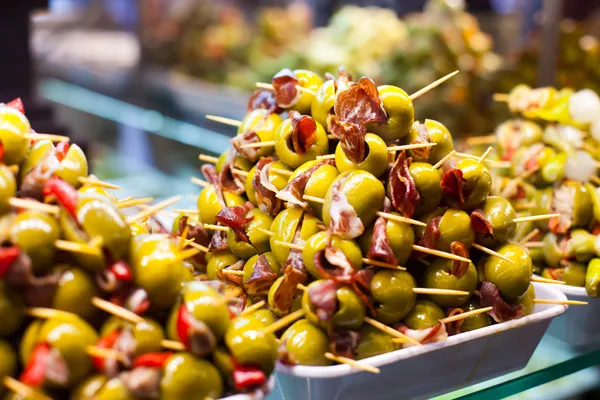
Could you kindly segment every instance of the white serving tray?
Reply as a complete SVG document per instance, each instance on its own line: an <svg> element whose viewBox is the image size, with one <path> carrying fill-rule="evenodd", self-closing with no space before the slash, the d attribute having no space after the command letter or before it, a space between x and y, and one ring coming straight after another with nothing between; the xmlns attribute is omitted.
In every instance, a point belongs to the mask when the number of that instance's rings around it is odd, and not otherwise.
<svg viewBox="0 0 600 400"><path fill-rule="evenodd" d="M303 399L328 400L340 399L347 400L355 399L367 400L428 398L451 391L521 369L526 365L553 318L565 312L567 305L546 305L536 304L533 315L453 336L444 341L400 350L365 359L361 361L380 368L381 374L374 374L358 370L347 365L339 365L324 367L292 366L277 365L277 378L285 400ZM566 296L551 285L534 283L537 297L545 299L566 300Z"/></svg>
<svg viewBox="0 0 600 400"><path fill-rule="evenodd" d="M571 300L584 301L588 302L588 305L578 306L571 307L568 312L563 315L552 322L548 330L548 334L559 339L574 348L584 348L595 344L600 343L600 298L589 297L584 289L586 288L566 285L553 285L554 288L562 292Z"/></svg>

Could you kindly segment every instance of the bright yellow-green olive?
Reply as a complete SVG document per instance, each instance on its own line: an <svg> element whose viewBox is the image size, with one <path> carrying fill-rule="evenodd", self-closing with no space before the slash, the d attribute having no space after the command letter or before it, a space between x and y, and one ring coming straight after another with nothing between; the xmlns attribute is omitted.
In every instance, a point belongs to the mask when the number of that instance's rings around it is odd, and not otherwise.
<svg viewBox="0 0 600 400"><path fill-rule="evenodd" d="M303 293L301 290L295 289L295 293L291 304L289 310L281 309L278 304L275 300L275 296L281 284L285 277L281 276L275 281L269 290L267 299L270 310L278 317L282 317L288 313L302 308L302 301Z"/></svg>
<svg viewBox="0 0 600 400"><path fill-rule="evenodd" d="M412 252L412 247L415 241L414 231L411 225L405 223L387 219L386 222L386 230L389 243L394 255L397 259L398 265L403 266L408 260ZM367 254L371 246L373 231L373 226L370 226L360 238L359 241L363 254ZM400 216L401 215L393 211L391 214Z"/></svg>
<svg viewBox="0 0 600 400"><path fill-rule="evenodd" d="M570 237L567 242L564 252L564 256L569 259L575 259L580 262L588 262L596 253L596 248L595 244L596 240L596 236L583 229L574 229L570 231Z"/></svg>
<svg viewBox="0 0 600 400"><path fill-rule="evenodd" d="M420 200L416 208L415 213L417 215L422 215L432 211L439 205L442 199L443 195L441 187L441 172L439 168L434 168L431 164L424 162L413 162L409 168L410 173L415 183L416 188L420 195Z"/></svg>
<svg viewBox="0 0 600 400"><path fill-rule="evenodd" d="M549 183L553 183L561 181L564 177L565 173L565 169L567 158L567 153L562 152L560 153L554 154L549 158L547 163L541 168L541 177L545 182Z"/></svg>
<svg viewBox="0 0 600 400"><path fill-rule="evenodd" d="M492 320L488 313L480 313L464 319L460 327L460 332L466 332L482 328L488 326L492 324ZM473 296L467 302L460 307L465 313L471 311L482 308L481 307L479 300L477 296Z"/></svg>
<svg viewBox="0 0 600 400"><path fill-rule="evenodd" d="M385 190L383 184L373 175L365 171L348 171L341 174L336 178L327 192L324 200L323 213L323 220L326 225L330 225L333 189L340 182L338 190L347 198L348 204L354 208L364 227L371 225L375 219L377 212L381 210L385 194ZM358 237L356 235L347 238Z"/></svg>
<svg viewBox="0 0 600 400"><path fill-rule="evenodd" d="M543 134L542 128L537 124L528 120L518 119L513 119L505 122L498 126L495 133L497 141L496 143L499 156L502 157L506 155L511 156L514 151L521 147L527 147L535 143L541 142Z"/></svg>
<svg viewBox="0 0 600 400"><path fill-rule="evenodd" d="M76 387L74 391L71 393L70 400L88 400L95 399L94 395L95 396L107 382L109 378L107 376L100 374L96 374L89 377Z"/></svg>
<svg viewBox="0 0 600 400"><path fill-rule="evenodd" d="M512 263L490 255L484 265L484 275L486 280L496 285L499 289L502 296L508 299L518 299L522 297L529 286L532 274L532 263L530 258L526 249L518 245L509 243L495 249L498 253L512 261Z"/></svg>
<svg viewBox="0 0 600 400"><path fill-rule="evenodd" d="M218 274L222 269L232 265L238 262L240 259L225 249L214 253L208 261L207 266L207 277L211 280L219 280Z"/></svg>
<svg viewBox="0 0 600 400"><path fill-rule="evenodd" d="M521 298L520 303L523 304L524 308L525 315L529 315L533 313L535 305L534 303L535 295L535 289L531 282L524 296Z"/></svg>
<svg viewBox="0 0 600 400"><path fill-rule="evenodd" d="M17 288L11 288L5 280L0 280L0 315L2 315L2 323L0 323L0 337L6 337L11 335L17 331L21 326L25 318L24 309L24 302L20 292L14 289Z"/></svg>
<svg viewBox="0 0 600 400"><path fill-rule="evenodd" d="M482 205L481 209L486 219L491 225L492 231L491 235L485 235L477 234L477 240L479 243L489 247L495 245L502 244L513 238L517 224L513 221L516 217L516 213L510 202L504 198L495 196L489 196Z"/></svg>
<svg viewBox="0 0 600 400"><path fill-rule="evenodd" d="M439 320L445 318L446 316L444 312L437 304L429 300L418 299L413 307L404 319L404 323L411 329L418 330L430 328L437 324Z"/></svg>
<svg viewBox="0 0 600 400"><path fill-rule="evenodd" d="M116 203L118 199L112 191L108 189L103 187L86 184L85 184L78 188L78 192L81 193L93 193L101 195L108 198Z"/></svg>
<svg viewBox="0 0 600 400"><path fill-rule="evenodd" d="M252 168L252 164L248 160L243 157L238 155L235 158L233 162L233 167L240 170L248 171ZM228 160L230 152L230 149L225 150L218 158L216 165L215 163L216 173L220 173L223 167Z"/></svg>
<svg viewBox="0 0 600 400"><path fill-rule="evenodd" d="M381 176L387 169L388 155L387 145L381 137L371 133L367 133L365 137L366 146L365 157L363 161L356 163L350 160L343 151L341 143L338 143L335 153L335 160L337 168L341 172L356 170L363 170L369 172L377 177Z"/></svg>
<svg viewBox="0 0 600 400"><path fill-rule="evenodd" d="M240 240L231 228L227 233L227 240L229 249L232 253L240 258L247 259L259 253L265 252L269 250L269 239L271 238L259 229L269 230L273 220L270 216L266 214L256 207L247 213L246 217L253 219L245 225L245 227L250 243Z"/></svg>
<svg viewBox="0 0 600 400"><path fill-rule="evenodd" d="M290 252L289 248L275 244L275 241L287 242L288 243L293 242L298 229L300 229L300 238L306 240L314 234L320 231L317 224L320 222L314 217L306 213L300 208L295 207L293 208L288 208L280 212L274 219L270 229L273 234L270 239L270 247L272 252L276 259L281 265L285 264Z"/></svg>
<svg viewBox="0 0 600 400"><path fill-rule="evenodd" d="M92 305L91 301L94 296L98 295L98 290L92 277L82 269L66 265L58 265L53 268L53 273L59 273L60 276L56 290L52 299L52 308L69 312L76 314L85 319L89 319L95 314L96 308Z"/></svg>
<svg viewBox="0 0 600 400"><path fill-rule="evenodd" d="M419 149L413 149L408 151L409 156L413 157L413 161L419 161L428 162L434 165L454 149L452 136L448 129L441 123L435 120L428 119L427 118L423 124L429 136L429 142L437 144L426 151ZM419 123L415 122L411 127L408 139L408 143L413 143L418 136L418 129L422 129ZM429 154L428 158L423 156Z"/></svg>
<svg viewBox="0 0 600 400"><path fill-rule="evenodd" d="M534 201L536 205L531 211L533 215L540 215L545 214L552 213L552 202L554 190L550 187L538 190L534 197ZM548 220L536 221L536 227L544 232L548 230Z"/></svg>
<svg viewBox="0 0 600 400"><path fill-rule="evenodd" d="M238 129L238 134L243 134L250 131L254 131L259 137L261 142L272 141L275 137L275 131L282 122L281 117L275 113L271 113L265 109L257 109L250 112L246 115ZM264 146L258 152L257 157L266 156L273 153L274 149L272 146Z"/></svg>
<svg viewBox="0 0 600 400"><path fill-rule="evenodd" d="M453 274L453 261L448 259L438 258L429 265L424 272L423 281L423 286L427 288L444 289L459 290L468 292L468 295L455 296L441 295L430 295L431 299L440 306L446 308L457 307L466 302L472 295L477 285L478 281L477 271L473 263L470 263L464 275L459 278Z"/></svg>
<svg viewBox="0 0 600 400"><path fill-rule="evenodd" d="M363 324L366 311L366 306L359 296L349 287L344 286L337 289L336 291L337 309L330 320L321 320L315 312L314 307L310 300L309 290L323 284L326 280L317 280L309 285L308 290L303 292L302 303L303 308L306 312L306 318L313 324L325 329L332 327L353 330L359 329Z"/></svg>
<svg viewBox="0 0 600 400"><path fill-rule="evenodd" d="M219 201L217 195L214 185L209 185L202 190L198 196L197 205L199 213L199 218L202 223L215 224L216 222L216 215L221 211L223 207ZM227 207L245 204L246 200L241 196L224 190L223 195L224 200Z"/></svg>
<svg viewBox="0 0 600 400"><path fill-rule="evenodd" d="M329 365L333 362L325 357L325 353L329 351L329 339L326 333L305 319L296 322L287 329L283 334L280 341L285 345L285 350L290 361L295 364L313 366L325 366Z"/></svg>
<svg viewBox="0 0 600 400"><path fill-rule="evenodd" d="M569 190L572 198L573 211L572 216L573 216L570 228L581 227L586 227L593 217L593 208L592 199L586 186L579 182L575 181L564 181L558 189L555 189L555 193L559 190Z"/></svg>
<svg viewBox="0 0 600 400"><path fill-rule="evenodd" d="M246 292L251 295L264 294L268 294L271 285L281 273L279 264L271 252L267 252L262 254L266 259L269 266L273 274L274 274L272 279L267 279L267 281L261 280L258 282L248 284L248 281L258 279L258 277L253 277L257 261L261 255L255 255L246 262L243 269L243 281Z"/></svg>
<svg viewBox="0 0 600 400"><path fill-rule="evenodd" d="M92 398L95 400L135 400L134 396L129 390L123 381L123 380L118 377L116 377L109 380L100 388L98 390Z"/></svg>
<svg viewBox="0 0 600 400"><path fill-rule="evenodd" d="M589 263L587 268L586 275L585 286L587 294L592 297L600 297L600 258L593 258Z"/></svg>
<svg viewBox="0 0 600 400"><path fill-rule="evenodd" d="M400 349L402 345L392 342L388 334L380 330L369 325L365 324L361 329L360 333L360 337L356 351L356 359L359 360Z"/></svg>
<svg viewBox="0 0 600 400"><path fill-rule="evenodd" d="M376 319L386 324L391 325L396 323L403 319L411 309L415 303L416 295L412 290L417 286L414 279L407 271L380 270L374 274L370 287L372 296L376 303Z"/></svg>
<svg viewBox="0 0 600 400"><path fill-rule="evenodd" d="M312 100L311 107L311 114L315 121L326 127L327 125L327 118L330 112L333 108L335 104L336 92L334 80L327 80L320 86Z"/></svg>
<svg viewBox="0 0 600 400"><path fill-rule="evenodd" d="M15 197L16 195L17 186L14 174L8 167L4 165L0 165L0 215L8 212L11 207L9 203L10 199Z"/></svg>
<svg viewBox="0 0 600 400"><path fill-rule="evenodd" d="M266 326L268 326L275 322L275 317L273 313L268 309L264 308L256 311L250 314L250 317L255 319L262 323Z"/></svg>
<svg viewBox="0 0 600 400"><path fill-rule="evenodd" d="M276 130L274 140L276 141L275 150L278 157L283 163L292 168L296 168L308 161L313 160L318 156L327 154L329 150L329 142L326 131L321 124L316 123L316 140L310 146L305 153L301 154L296 153L292 145L293 124L292 119L288 118L282 122Z"/></svg>
<svg viewBox="0 0 600 400"><path fill-rule="evenodd" d="M590 196L591 201L592 201L594 221L600 222L600 193L595 186L588 182L585 186Z"/></svg>
<svg viewBox="0 0 600 400"><path fill-rule="evenodd" d="M299 85L314 92L316 92L322 86L323 82L322 78L317 74L308 70L298 69L293 71L298 80ZM309 93L305 91L303 91L300 98L291 108L303 114L305 114L311 111L311 106L315 99L315 95Z"/></svg>
<svg viewBox="0 0 600 400"><path fill-rule="evenodd" d="M408 134L414 120L414 108L413 103L408 94L401 88L389 85L378 86L378 92L384 108L388 116L388 120L385 124L374 123L368 124L367 128L369 132L373 132L377 134L388 143L398 141Z"/></svg>
<svg viewBox="0 0 600 400"><path fill-rule="evenodd" d="M208 361L197 357L189 353L177 353L169 357L162 369L162 377L160 381L160 391L162 399L173 399L202 400L208 398L220 398L223 392L223 384L221 376L217 368Z"/></svg>
<svg viewBox="0 0 600 400"><path fill-rule="evenodd" d="M245 316L239 316L232 320L230 325L225 335L225 343L235 360L241 364L250 364L259 366L265 374L269 374L273 371L278 355L277 346L278 348L277 340L274 334L269 332L264 331L265 325L255 319Z"/></svg>
<svg viewBox="0 0 600 400"><path fill-rule="evenodd" d="M40 274L47 271L47 269L53 265L56 248L54 242L60 238L60 226L56 218L45 213L33 210L28 210L17 214L10 228L9 235L12 244L18 246L22 251L26 252L31 259L34 272Z"/></svg>
<svg viewBox="0 0 600 400"><path fill-rule="evenodd" d="M291 171L283 162L279 161L274 161L271 165L271 169L268 173L268 178L271 183L279 190L283 190L287 184L288 180L288 176L278 172L273 171L273 169L277 169ZM253 182L255 174L255 167L252 167L246 178L245 191L249 201L256 205L257 203L255 190L253 186Z"/></svg>
<svg viewBox="0 0 600 400"><path fill-rule="evenodd" d="M488 169L481 163L476 160L464 158L456 162L456 168L462 170L462 187L464 198L464 202L460 201L459 197L455 194L450 195L446 194L444 196L445 201L452 207L467 210L473 209L485 200L491 191L492 183L491 175Z"/></svg>
<svg viewBox="0 0 600 400"><path fill-rule="evenodd" d="M566 284L571 286L584 287L586 282L586 269L585 265L579 263L568 261L564 261L561 267L552 270L554 274L550 275L549 273L549 269L544 269L542 276L546 278L562 280Z"/></svg>
<svg viewBox="0 0 600 400"><path fill-rule="evenodd" d="M331 184L339 174L337 169L334 165L325 164L313 171L305 187L304 195L308 196L312 196L320 199L324 198ZM320 162L319 160L313 160L303 164L295 170L293 174L289 179L290 182L300 174L310 169L316 164ZM319 202L307 201L311 208L316 212L316 216L321 219L323 204Z"/></svg>
<svg viewBox="0 0 600 400"><path fill-rule="evenodd" d="M0 109L0 142L2 143L4 150L3 162L7 165L19 164L25 157L29 148L29 140L25 135L30 133L31 127L27 118L19 111L12 107L2 106Z"/></svg>
<svg viewBox="0 0 600 400"><path fill-rule="evenodd" d="M450 251L450 247L453 241L459 241L469 249L475 240L475 234L470 224L470 217L466 212L456 209L448 209L442 216L439 225L440 234L436 245L439 250L446 251Z"/></svg>
<svg viewBox="0 0 600 400"><path fill-rule="evenodd" d="M544 237L543 242L543 252L544 260L549 267L555 268L559 266L561 261L563 258L563 250L559 247L558 240L555 234L549 231Z"/></svg>
<svg viewBox="0 0 600 400"><path fill-rule="evenodd" d="M183 261L177 258L178 248L170 239L161 235L151 234L137 236L132 239L130 254L130 264L134 273L136 284L147 292L152 308L156 310L164 310L172 306L180 293L182 283L186 281L188 273Z"/></svg>
<svg viewBox="0 0 600 400"><path fill-rule="evenodd" d="M349 240L341 239L338 235L333 235L330 240L330 233L322 231L311 236L305 244L304 249L302 253L305 264L310 274L317 279L321 279L325 278L316 267L314 259L317 253L325 250L330 242L331 240L331 246L342 251L346 256L353 267L357 270L363 269L362 268L363 263L361 249L354 240Z"/></svg>

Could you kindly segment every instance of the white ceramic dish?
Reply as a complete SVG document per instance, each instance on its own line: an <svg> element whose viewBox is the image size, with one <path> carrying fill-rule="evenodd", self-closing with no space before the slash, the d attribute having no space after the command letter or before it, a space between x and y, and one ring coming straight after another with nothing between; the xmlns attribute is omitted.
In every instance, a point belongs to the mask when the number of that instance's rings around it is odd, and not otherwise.
<svg viewBox="0 0 600 400"><path fill-rule="evenodd" d="M565 285L552 285L558 290L565 294L571 300L584 301L588 302L588 305L582 306L574 306L569 308L568 312L553 321L548 329L548 334L559 339L571 346L577 348L582 348L600 343L600 298L594 298L587 295L585 288Z"/></svg>
<svg viewBox="0 0 600 400"><path fill-rule="evenodd" d="M523 368L527 363L553 318L565 312L568 306L560 305L537 305L530 316L450 337L446 341L408 348L366 359L362 362L381 368L381 374L374 374L357 370L347 365L320 367L299 366L289 367L279 364L277 368L279 385L286 400L307 399L321 400L350 399L370 400L428 398L445 393ZM549 285L534 284L538 298L566 300L566 296Z"/></svg>

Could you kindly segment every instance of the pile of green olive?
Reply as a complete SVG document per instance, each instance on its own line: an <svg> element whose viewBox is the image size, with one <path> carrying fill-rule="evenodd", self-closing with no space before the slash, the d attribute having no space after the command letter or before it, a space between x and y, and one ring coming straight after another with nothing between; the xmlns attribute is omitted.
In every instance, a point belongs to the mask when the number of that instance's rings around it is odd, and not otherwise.
<svg viewBox="0 0 600 400"><path fill-rule="evenodd" d="M509 200L520 216L547 213L561 213L560 217L521 224L517 227L514 240L521 241L528 250L536 273L546 278L560 280L569 285L585 287L588 294L593 297L600 296L600 240L596 240L600 225L600 196L597 172L600 156L598 139L600 139L600 100L597 94L589 90L574 92L569 89L558 90L550 87L534 89L520 84L507 95L508 108L519 116L507 121L497 127L494 135L483 139L471 138L470 143L494 142L497 155L507 164L507 168L498 170L493 192Z"/></svg>

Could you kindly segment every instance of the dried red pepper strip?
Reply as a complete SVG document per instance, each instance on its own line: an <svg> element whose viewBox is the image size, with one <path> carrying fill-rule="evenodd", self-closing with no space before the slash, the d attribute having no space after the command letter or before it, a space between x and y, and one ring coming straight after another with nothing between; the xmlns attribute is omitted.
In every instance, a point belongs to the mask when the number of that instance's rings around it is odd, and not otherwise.
<svg viewBox="0 0 600 400"><path fill-rule="evenodd" d="M56 145L55 151L55 155L59 162L60 162L65 158L68 151L69 151L70 147L69 143L66 141L62 141Z"/></svg>
<svg viewBox="0 0 600 400"><path fill-rule="evenodd" d="M51 346L47 343L39 343L34 348L27 365L21 375L19 380L24 383L31 386L38 387L44 383L46 372L46 359L51 350Z"/></svg>
<svg viewBox="0 0 600 400"><path fill-rule="evenodd" d="M121 333L121 329L115 329L103 337L97 342L96 347L104 348L108 349L112 348L114 344L119 337ZM92 361L95 367L98 372L104 372L105 364L105 357L100 357L92 356Z"/></svg>
<svg viewBox="0 0 600 400"><path fill-rule="evenodd" d="M77 221L76 210L78 195L76 189L58 177L51 177L46 183L42 193L45 196L52 194L56 196L57 200L64 209Z"/></svg>
<svg viewBox="0 0 600 400"><path fill-rule="evenodd" d="M133 280L133 274L130 265L126 261L122 260L114 263L108 267L108 270L113 273L116 279L122 281L126 281L128 282Z"/></svg>
<svg viewBox="0 0 600 400"><path fill-rule="evenodd" d="M189 337L188 333L192 324L191 320L192 316L191 315L184 304L182 304L179 309L178 314L176 326L178 336L180 340L187 349L189 345Z"/></svg>
<svg viewBox="0 0 600 400"><path fill-rule="evenodd" d="M234 383L237 390L242 391L248 391L262 385L266 383L266 377L263 371L259 367L252 365L245 364L243 365L238 364L234 359L233 361L234 365L233 376Z"/></svg>
<svg viewBox="0 0 600 400"><path fill-rule="evenodd" d="M0 277L3 277L7 273L11 266L14 261L20 256L21 252L20 248L15 246L10 247L4 247L0 248Z"/></svg>
<svg viewBox="0 0 600 400"><path fill-rule="evenodd" d="M22 113L23 114L25 113L24 109L24 105L21 99L22 98L16 98L10 102L5 105L7 106L16 109Z"/></svg>
<svg viewBox="0 0 600 400"><path fill-rule="evenodd" d="M139 356L135 359L133 363L133 367L161 367L165 364L167 360L173 353L171 352L150 352L152 353L147 353Z"/></svg>

